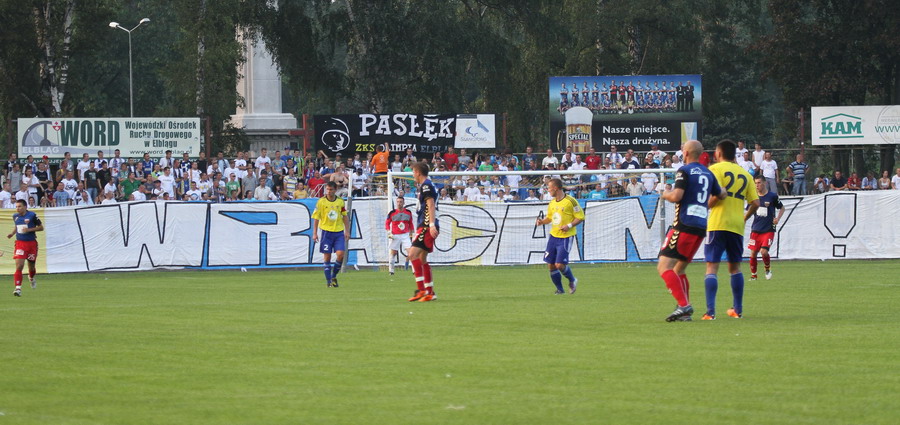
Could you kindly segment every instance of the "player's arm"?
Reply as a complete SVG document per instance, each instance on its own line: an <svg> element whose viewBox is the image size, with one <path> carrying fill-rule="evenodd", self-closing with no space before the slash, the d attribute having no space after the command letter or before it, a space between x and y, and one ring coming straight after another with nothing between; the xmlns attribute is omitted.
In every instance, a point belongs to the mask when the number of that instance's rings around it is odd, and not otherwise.
<svg viewBox="0 0 900 425"><path fill-rule="evenodd" d="M777 225L779 222L785 211L785 208L783 204L780 200L777 200L775 205L778 209L779 208L777 216L773 219L773 224Z"/></svg>
<svg viewBox="0 0 900 425"><path fill-rule="evenodd" d="M760 205L759 200L757 199L748 203L748 206L744 219L745 222L756 213Z"/></svg>
<svg viewBox="0 0 900 425"><path fill-rule="evenodd" d="M433 238L437 238L439 231L437 227L438 222L436 214L435 199L434 197L428 197L426 200L426 205L428 216L432 218L432 222L429 225L429 232Z"/></svg>
<svg viewBox="0 0 900 425"><path fill-rule="evenodd" d="M11 238L16 234L17 230L17 229L14 223L14 226L12 232L7 235L7 238Z"/></svg>
<svg viewBox="0 0 900 425"><path fill-rule="evenodd" d="M350 237L350 221L346 209L342 208L342 212L344 227L344 233L345 239L349 239Z"/></svg>

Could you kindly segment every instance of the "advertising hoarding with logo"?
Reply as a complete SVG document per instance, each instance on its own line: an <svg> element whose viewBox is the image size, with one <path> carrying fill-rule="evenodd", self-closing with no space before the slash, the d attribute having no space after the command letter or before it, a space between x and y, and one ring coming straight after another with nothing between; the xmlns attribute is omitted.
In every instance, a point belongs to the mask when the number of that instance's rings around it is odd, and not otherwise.
<svg viewBox="0 0 900 425"><path fill-rule="evenodd" d="M110 155L118 148L123 158L139 158L148 152L153 157L162 156L166 150L172 150L174 156L179 156L186 152L192 157L199 156L202 134L199 118L19 118L18 123L18 154L21 159L30 155L37 157L47 156L52 160L60 160L67 151L76 159L86 152L93 158L99 150Z"/></svg>
<svg viewBox="0 0 900 425"><path fill-rule="evenodd" d="M549 91L550 141L552 150L561 151L571 147L574 152L588 152L591 147L598 151L609 151L614 144L619 150L630 149L646 152L654 143L662 150L678 150L683 141L700 138L702 134L702 91L701 75L689 75L672 75L553 77L549 78Z"/></svg>
<svg viewBox="0 0 900 425"><path fill-rule="evenodd" d="M813 145L862 145L885 144L900 144L900 105L875 106L817 107L811 107L811 139Z"/></svg>
<svg viewBox="0 0 900 425"><path fill-rule="evenodd" d="M330 157L340 153L344 158L359 153L375 152L376 146L389 143L392 151L403 151L409 148L417 154L430 155L436 152L445 152L450 147L495 148L495 116L490 114L466 115L446 114L359 114L357 115L318 115L314 116L315 134L315 149L325 151Z"/></svg>

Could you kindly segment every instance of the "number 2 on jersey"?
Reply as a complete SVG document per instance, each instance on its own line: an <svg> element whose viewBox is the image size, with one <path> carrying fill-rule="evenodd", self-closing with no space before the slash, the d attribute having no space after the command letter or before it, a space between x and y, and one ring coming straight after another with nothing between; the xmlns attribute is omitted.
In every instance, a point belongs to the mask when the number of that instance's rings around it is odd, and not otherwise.
<svg viewBox="0 0 900 425"><path fill-rule="evenodd" d="M745 199L743 193L748 183L746 176L742 174L737 175L737 180L740 180L741 184L740 188L736 192L732 192L732 186L734 186L736 180L735 175L731 172L725 172L724 176L725 176L727 180L726 187L727 195L741 200Z"/></svg>

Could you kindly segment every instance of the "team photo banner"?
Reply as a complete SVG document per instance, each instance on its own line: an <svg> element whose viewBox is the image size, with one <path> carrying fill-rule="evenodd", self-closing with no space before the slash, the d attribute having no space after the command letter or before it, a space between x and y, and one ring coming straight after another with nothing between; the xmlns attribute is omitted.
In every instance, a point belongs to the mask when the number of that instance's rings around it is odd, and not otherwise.
<svg viewBox="0 0 900 425"><path fill-rule="evenodd" d="M631 149L645 152L654 144L664 151L678 150L683 141L702 138L702 89L701 74L684 75L598 76L549 77L549 97L550 137L551 147L560 152L570 147L576 153L588 152L591 147L598 151L609 151L611 146L617 146L620 151Z"/></svg>
<svg viewBox="0 0 900 425"><path fill-rule="evenodd" d="M67 151L76 161L86 152L92 157L96 156L97 151L102 151L110 157L117 148L123 158L140 158L147 152L153 157L162 156L166 150L171 150L176 157L186 153L193 158L199 155L202 137L200 118L21 118L18 121L18 154L21 159L31 155L38 157L47 156L52 160L62 159Z"/></svg>
<svg viewBox="0 0 900 425"><path fill-rule="evenodd" d="M488 114L467 115L447 114L359 114L357 115L318 115L314 116L315 134L315 149L325 151L330 156L340 154L344 157L376 151L376 146L389 143L392 152L402 152L409 148L416 154L429 156L436 152L446 152L449 147L495 148L496 132L494 115Z"/></svg>
<svg viewBox="0 0 900 425"><path fill-rule="evenodd" d="M39 233L39 268L50 273L191 268L202 269L300 267L322 264L322 255L312 237L311 216L317 199L283 202L241 202L214 204L199 202L140 202L36 210L46 230ZM893 191L831 193L782 199L786 212L780 222L770 252L777 259L879 259L900 258L900 224L883 213L900 210L900 197ZM429 260L432 264L484 266L542 264L550 226L535 226L535 219L546 214L546 202L485 203L438 203L438 218L442 227ZM570 257L573 262L655 261L665 233L674 218L674 204L662 202L657 195L581 202L587 219L579 227ZM347 264L365 266L386 265L389 239L383 225L389 209L386 198L357 198L351 203L351 237L348 243ZM11 239L0 247L0 272L10 275L14 270ZM745 239L750 233L751 219L747 224ZM406 206L415 211L415 199ZM6 210L9 228L12 210Z"/></svg>
<svg viewBox="0 0 900 425"><path fill-rule="evenodd" d="M882 106L811 107L811 140L813 145L864 145L887 144L900 144L900 105Z"/></svg>

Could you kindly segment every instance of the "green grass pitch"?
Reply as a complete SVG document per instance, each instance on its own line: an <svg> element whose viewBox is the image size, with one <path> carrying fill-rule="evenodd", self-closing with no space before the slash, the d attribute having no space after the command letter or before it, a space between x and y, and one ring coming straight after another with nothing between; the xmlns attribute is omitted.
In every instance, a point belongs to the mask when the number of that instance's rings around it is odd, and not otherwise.
<svg viewBox="0 0 900 425"><path fill-rule="evenodd" d="M576 295L554 296L546 271L537 267L435 267L438 302L406 303L414 285L412 277L401 271L392 281L384 271L349 271L342 275L340 289L326 289L320 269L297 271L108 273L40 276L38 289L13 298L11 281L0 298L0 424L584 424L593 423L890 424L900 419L900 262L893 261L774 262L774 279L747 283L744 320L731 319L723 314L732 302L725 271L721 272L718 321L701 322L704 300L702 263L689 267L696 322L664 323L675 304L651 265L572 266L581 283Z"/></svg>

